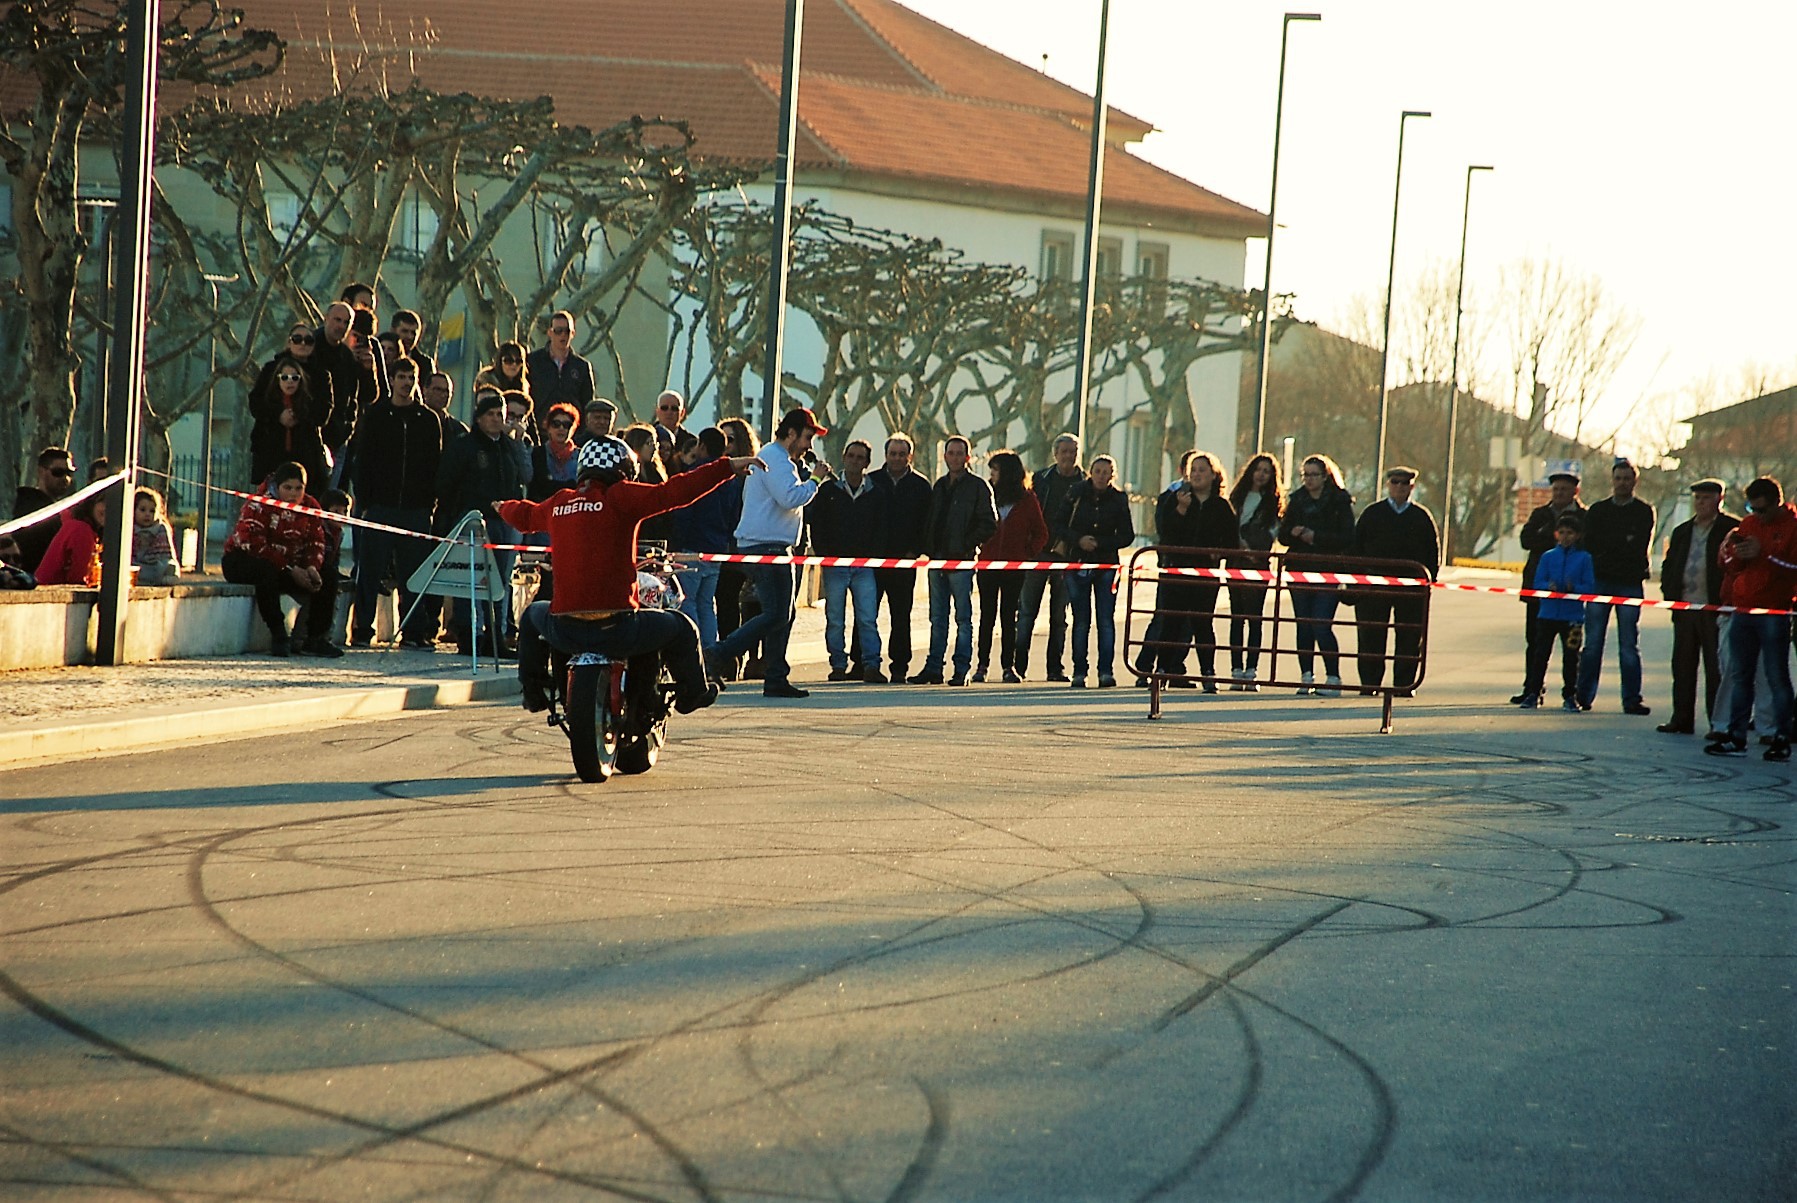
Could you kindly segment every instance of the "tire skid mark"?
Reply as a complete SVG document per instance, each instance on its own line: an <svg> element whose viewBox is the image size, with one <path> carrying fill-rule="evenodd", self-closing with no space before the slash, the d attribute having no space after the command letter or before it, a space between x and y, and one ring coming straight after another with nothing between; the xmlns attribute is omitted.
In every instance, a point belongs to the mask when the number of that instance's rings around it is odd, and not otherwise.
<svg viewBox="0 0 1797 1203"><path fill-rule="evenodd" d="M1148 1203L1180 1188L1196 1174L1247 1117L1258 1102L1263 1088L1265 1069L1264 1050L1239 998L1232 992L1224 992L1223 1000L1242 1035L1243 1047L1247 1068L1234 1105L1210 1133L1178 1166L1136 1196L1133 1203Z"/></svg>
<svg viewBox="0 0 1797 1203"><path fill-rule="evenodd" d="M13 1142L51 1154L77 1166L101 1174L122 1186L168 1203L179 1203L187 1194L153 1185L134 1174L82 1150L89 1147L86 1143L36 1137L9 1124L0 1123L0 1130ZM67 1187L72 1188L81 1184L49 1180L34 1180L33 1184ZM20 1178L0 1178L0 1182L22 1182Z"/></svg>

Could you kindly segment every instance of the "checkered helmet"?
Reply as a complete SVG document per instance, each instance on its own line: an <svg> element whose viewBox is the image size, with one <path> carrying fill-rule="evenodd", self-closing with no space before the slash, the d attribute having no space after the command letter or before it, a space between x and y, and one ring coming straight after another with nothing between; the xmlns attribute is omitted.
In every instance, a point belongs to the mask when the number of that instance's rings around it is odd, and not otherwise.
<svg viewBox="0 0 1797 1203"><path fill-rule="evenodd" d="M635 454L629 446L619 438L609 436L591 440L580 447L578 454L577 470L600 469L619 471L626 475L630 475L636 464Z"/></svg>

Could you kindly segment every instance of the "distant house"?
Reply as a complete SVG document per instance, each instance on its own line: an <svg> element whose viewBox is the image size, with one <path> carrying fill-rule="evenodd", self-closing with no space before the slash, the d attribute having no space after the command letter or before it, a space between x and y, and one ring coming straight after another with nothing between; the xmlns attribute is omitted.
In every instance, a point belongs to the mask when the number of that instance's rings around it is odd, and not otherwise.
<svg viewBox="0 0 1797 1203"><path fill-rule="evenodd" d="M1090 97L889 0L810 0L805 13L795 202L812 202L864 225L940 240L975 260L1022 267L1045 277L1077 278L1089 155ZM287 65L271 87L301 98L328 88L334 68L374 49L384 59L387 85L398 91L413 78L440 92L514 99L552 97L558 120L599 129L636 115L686 120L695 132L699 157L738 165L770 167L775 156L785 4L780 0L573 0L531 11L481 0L440 0L423 8L374 1L296 7L276 0L233 0L249 26L273 29L291 43ZM1142 160L1128 151L1153 129L1148 120L1112 110L1098 274L1198 277L1241 288L1247 240L1266 234L1266 215ZM625 321L630 341L616 364L600 363L601 388L617 388L637 407L665 385L674 319L664 307L643 303ZM1126 478L1147 489L1163 480L1159 433L1140 412L1141 384L1123 376L1096 396L1094 430L1109 430ZM1235 444L1239 355L1202 358L1186 376L1201 445L1227 449ZM823 342L796 312L789 319L787 368L810 379L820 372ZM502 238L503 253L531 257L545 235L524 225ZM403 304L409 271L390 262L385 282ZM434 235L434 227L401 232L413 255ZM691 397L697 420L713 417L715 397ZM756 201L772 196L765 175L743 193ZM474 347L464 370L470 374L486 348ZM271 211L296 199L270 193ZM968 413L961 424L974 429L985 415ZM456 397L464 404L471 379L463 377ZM739 203L732 193L712 203Z"/></svg>
<svg viewBox="0 0 1797 1203"><path fill-rule="evenodd" d="M1797 485L1797 387L1789 387L1685 419L1691 435L1677 453L1686 476L1718 476L1736 490L1758 476L1777 477L1788 491Z"/></svg>

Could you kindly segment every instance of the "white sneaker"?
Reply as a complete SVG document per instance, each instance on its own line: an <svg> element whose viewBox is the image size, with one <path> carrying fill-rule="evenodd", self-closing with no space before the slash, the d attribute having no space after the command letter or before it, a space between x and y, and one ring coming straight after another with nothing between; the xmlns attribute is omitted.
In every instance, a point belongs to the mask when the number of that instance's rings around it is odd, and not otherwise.
<svg viewBox="0 0 1797 1203"><path fill-rule="evenodd" d="M1234 692L1241 692L1245 690L1245 670L1239 669L1232 669L1231 672L1232 683L1229 687L1229 691Z"/></svg>
<svg viewBox="0 0 1797 1203"><path fill-rule="evenodd" d="M1340 676L1326 676L1325 686L1316 691L1317 696L1323 697L1336 698L1341 696L1341 681Z"/></svg>
<svg viewBox="0 0 1797 1203"><path fill-rule="evenodd" d="M1297 696L1309 696L1315 693L1313 673L1306 671L1301 674L1302 685L1296 690Z"/></svg>
<svg viewBox="0 0 1797 1203"><path fill-rule="evenodd" d="M1260 686L1257 682L1257 671L1251 668L1243 670L1243 679L1245 683L1243 687L1244 692L1256 693L1260 692Z"/></svg>

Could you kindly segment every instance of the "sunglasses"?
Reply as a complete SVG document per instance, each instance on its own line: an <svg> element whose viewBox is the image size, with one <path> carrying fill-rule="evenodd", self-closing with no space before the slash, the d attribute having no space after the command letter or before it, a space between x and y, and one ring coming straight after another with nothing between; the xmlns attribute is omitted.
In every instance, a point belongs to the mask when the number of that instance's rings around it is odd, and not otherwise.
<svg viewBox="0 0 1797 1203"><path fill-rule="evenodd" d="M303 378L301 375L293 373L279 373L276 379L281 382L300 382Z"/></svg>
<svg viewBox="0 0 1797 1203"><path fill-rule="evenodd" d="M294 334L289 337L290 344L308 346L315 345L316 340L314 336L310 334Z"/></svg>
<svg viewBox="0 0 1797 1203"><path fill-rule="evenodd" d="M76 474L71 468L57 468L51 470L51 475L58 478L73 478Z"/></svg>
<svg viewBox="0 0 1797 1203"><path fill-rule="evenodd" d="M524 361L522 356L508 354L501 357L501 362L508 363L520 363Z"/></svg>
<svg viewBox="0 0 1797 1203"><path fill-rule="evenodd" d="M556 419L548 422L547 426L552 429L572 429L573 423L565 419Z"/></svg>
<svg viewBox="0 0 1797 1203"><path fill-rule="evenodd" d="M549 333L553 335L567 335L571 334L571 328L567 327L549 327Z"/></svg>

